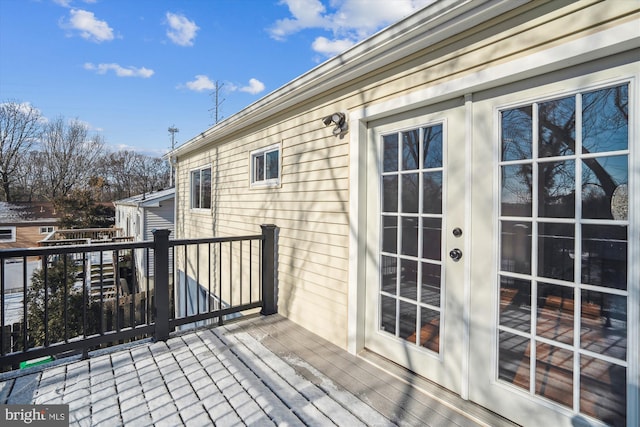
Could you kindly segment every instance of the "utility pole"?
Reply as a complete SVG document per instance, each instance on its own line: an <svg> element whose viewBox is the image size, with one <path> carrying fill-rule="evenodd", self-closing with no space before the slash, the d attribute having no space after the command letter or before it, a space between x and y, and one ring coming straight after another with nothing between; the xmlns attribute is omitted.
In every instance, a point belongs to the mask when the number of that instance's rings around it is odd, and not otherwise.
<svg viewBox="0 0 640 427"><path fill-rule="evenodd" d="M171 151L173 151L175 147L175 133L179 132L179 129L174 126L176 125L174 125L170 127L169 126L168 131L171 135ZM170 168L170 188L173 187L173 165L171 157L169 160Z"/></svg>
<svg viewBox="0 0 640 427"><path fill-rule="evenodd" d="M218 123L223 117L221 115L221 106L225 99L220 99L220 92L224 86L224 83L220 83L217 79L214 84L214 89L211 95L214 99L214 107L208 111L214 112L212 113L214 120L214 125Z"/></svg>

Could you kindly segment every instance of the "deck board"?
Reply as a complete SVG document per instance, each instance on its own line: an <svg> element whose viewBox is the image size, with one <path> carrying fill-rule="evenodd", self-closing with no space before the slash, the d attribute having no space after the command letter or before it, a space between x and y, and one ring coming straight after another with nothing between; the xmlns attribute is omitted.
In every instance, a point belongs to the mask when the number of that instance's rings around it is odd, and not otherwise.
<svg viewBox="0 0 640 427"><path fill-rule="evenodd" d="M226 425L353 426L513 426L509 422L372 354L352 355L279 315L241 319L220 327L176 333L166 342L142 341L91 353L89 359L81 360L77 357L23 370L0 374L0 404L69 404L71 426L133 426Z"/></svg>

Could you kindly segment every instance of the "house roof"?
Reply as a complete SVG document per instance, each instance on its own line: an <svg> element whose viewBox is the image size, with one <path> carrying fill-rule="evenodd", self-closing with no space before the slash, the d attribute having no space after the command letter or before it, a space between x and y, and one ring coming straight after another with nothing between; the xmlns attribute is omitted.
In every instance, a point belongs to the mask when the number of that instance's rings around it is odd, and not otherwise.
<svg viewBox="0 0 640 427"><path fill-rule="evenodd" d="M121 205L125 206L144 207L159 207L160 202L171 199L175 197L175 188L168 189L162 190L156 192L139 194L131 197L119 200L114 202L115 206Z"/></svg>
<svg viewBox="0 0 640 427"><path fill-rule="evenodd" d="M52 204L47 202L18 202L14 203L4 202L0 202L0 224L7 225L40 224L53 224L57 222L60 216L56 212Z"/></svg>
<svg viewBox="0 0 640 427"><path fill-rule="evenodd" d="M531 0L440 0L395 23L309 71L196 136L164 156L171 159L188 153L202 146L274 115L365 74L394 62L410 54L453 36L470 28L529 2Z"/></svg>

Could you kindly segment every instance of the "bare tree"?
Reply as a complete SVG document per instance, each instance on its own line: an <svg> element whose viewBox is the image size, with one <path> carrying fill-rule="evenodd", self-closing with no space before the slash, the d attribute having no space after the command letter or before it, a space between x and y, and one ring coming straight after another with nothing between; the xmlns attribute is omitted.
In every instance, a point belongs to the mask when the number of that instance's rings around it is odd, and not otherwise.
<svg viewBox="0 0 640 427"><path fill-rule="evenodd" d="M61 197L65 197L73 189L86 187L98 164L104 150L104 145L100 135L90 136L88 126L78 120L73 120L67 123L63 118L59 118L45 125L42 141L42 151L44 155L44 169L42 173L44 184L45 198L52 200Z"/></svg>
<svg viewBox="0 0 640 427"><path fill-rule="evenodd" d="M28 103L19 103L15 101L0 104L0 181L5 200L9 202L13 201L12 187L14 183L20 179L20 168L26 154L37 140L41 132L42 126L42 117L39 111Z"/></svg>

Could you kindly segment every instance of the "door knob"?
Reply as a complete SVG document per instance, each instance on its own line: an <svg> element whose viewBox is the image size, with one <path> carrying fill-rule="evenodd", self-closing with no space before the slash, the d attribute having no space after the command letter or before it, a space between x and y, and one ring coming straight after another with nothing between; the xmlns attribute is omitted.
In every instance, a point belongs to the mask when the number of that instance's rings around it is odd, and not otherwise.
<svg viewBox="0 0 640 427"><path fill-rule="evenodd" d="M462 258L462 254L463 255L461 250L457 248L454 249L449 252L449 254L450 258L457 262L458 261Z"/></svg>

